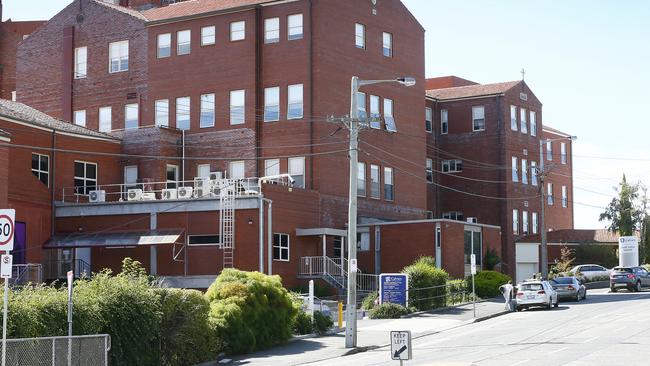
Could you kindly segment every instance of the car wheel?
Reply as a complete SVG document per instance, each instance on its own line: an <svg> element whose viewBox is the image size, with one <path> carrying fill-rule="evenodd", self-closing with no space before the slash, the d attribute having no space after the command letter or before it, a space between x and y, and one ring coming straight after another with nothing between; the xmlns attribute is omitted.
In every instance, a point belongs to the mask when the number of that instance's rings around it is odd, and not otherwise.
<svg viewBox="0 0 650 366"><path fill-rule="evenodd" d="M558 308L559 304L559 298L556 298L556 300L554 306L556 308Z"/></svg>
<svg viewBox="0 0 650 366"><path fill-rule="evenodd" d="M610 291L615 293L616 291L617 293L617 288L615 287L610 287Z"/></svg>
<svg viewBox="0 0 650 366"><path fill-rule="evenodd" d="M641 292L642 290L642 286L640 281L637 281L635 291L637 292Z"/></svg>

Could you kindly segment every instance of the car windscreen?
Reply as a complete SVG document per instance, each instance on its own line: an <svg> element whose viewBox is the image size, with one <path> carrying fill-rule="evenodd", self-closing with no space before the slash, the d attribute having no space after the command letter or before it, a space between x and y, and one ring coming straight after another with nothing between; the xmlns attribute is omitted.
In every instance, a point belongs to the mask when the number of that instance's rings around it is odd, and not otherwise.
<svg viewBox="0 0 650 366"><path fill-rule="evenodd" d="M559 277L561 278L556 278L551 281L552 282L556 284L572 284L573 282L573 278L569 277Z"/></svg>
<svg viewBox="0 0 650 366"><path fill-rule="evenodd" d="M614 272L623 273L633 273L633 272L632 268L617 267L613 269Z"/></svg>
<svg viewBox="0 0 650 366"><path fill-rule="evenodd" d="M543 288L541 284L534 283L530 283L528 284L522 284L519 289L522 291L538 291L543 290Z"/></svg>

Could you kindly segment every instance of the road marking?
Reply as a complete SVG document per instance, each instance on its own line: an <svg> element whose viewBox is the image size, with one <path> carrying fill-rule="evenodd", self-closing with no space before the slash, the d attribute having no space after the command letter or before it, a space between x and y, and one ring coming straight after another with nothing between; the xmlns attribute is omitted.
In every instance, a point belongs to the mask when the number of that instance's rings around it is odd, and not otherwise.
<svg viewBox="0 0 650 366"><path fill-rule="evenodd" d="M590 338L582 342L584 344L589 343L589 342L599 338L599 336L595 336L595 337Z"/></svg>
<svg viewBox="0 0 650 366"><path fill-rule="evenodd" d="M552 354L554 353L558 353L566 350L570 348L569 347L565 347L554 351L548 352Z"/></svg>

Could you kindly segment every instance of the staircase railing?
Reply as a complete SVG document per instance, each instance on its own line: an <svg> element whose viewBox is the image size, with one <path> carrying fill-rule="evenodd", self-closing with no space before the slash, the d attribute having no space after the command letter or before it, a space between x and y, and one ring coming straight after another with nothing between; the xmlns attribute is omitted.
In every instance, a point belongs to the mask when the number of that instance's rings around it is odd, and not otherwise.
<svg viewBox="0 0 650 366"><path fill-rule="evenodd" d="M333 284L338 285L339 288L343 289L347 288L347 259L343 258L334 258L319 256L312 256L310 257L302 257L300 262L299 275L313 277L321 277ZM357 274L357 290L362 293L369 293L378 289L378 282L379 276L375 274L364 274L359 271Z"/></svg>
<svg viewBox="0 0 650 366"><path fill-rule="evenodd" d="M47 261L44 267L44 274L43 278L47 280L65 279L68 271L73 271L75 279L83 276L87 277L91 277L91 268L90 264L81 259L75 259L73 260L53 260Z"/></svg>
<svg viewBox="0 0 650 366"><path fill-rule="evenodd" d="M41 284L43 277L43 272L41 264L16 264L12 266L12 277L10 280L10 285L23 285L28 283Z"/></svg>

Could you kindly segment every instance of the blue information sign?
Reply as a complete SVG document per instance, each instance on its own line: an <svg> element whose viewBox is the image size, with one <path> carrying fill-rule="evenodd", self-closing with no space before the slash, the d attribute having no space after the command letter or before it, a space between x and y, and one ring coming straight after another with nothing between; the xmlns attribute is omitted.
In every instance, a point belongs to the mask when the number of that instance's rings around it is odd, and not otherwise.
<svg viewBox="0 0 650 366"><path fill-rule="evenodd" d="M407 307L408 305L408 296L407 292L408 286L408 275L401 273L390 273L386 274L381 274L379 281L379 299L382 304L387 302L401 305Z"/></svg>

